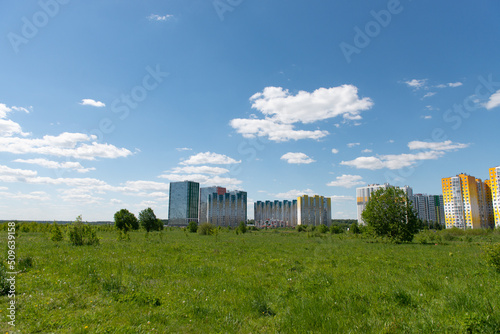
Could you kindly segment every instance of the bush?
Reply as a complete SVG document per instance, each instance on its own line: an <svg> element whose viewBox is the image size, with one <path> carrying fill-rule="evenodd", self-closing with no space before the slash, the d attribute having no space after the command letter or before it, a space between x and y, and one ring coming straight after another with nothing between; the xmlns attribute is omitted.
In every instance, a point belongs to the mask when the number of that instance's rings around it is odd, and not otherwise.
<svg viewBox="0 0 500 334"><path fill-rule="evenodd" d="M499 272L500 274L500 243L497 243L490 246L485 247L484 251L488 265L495 268L497 272Z"/></svg>
<svg viewBox="0 0 500 334"><path fill-rule="evenodd" d="M247 227L245 223L245 222L241 221L237 229L237 232L243 233L243 234L247 232Z"/></svg>
<svg viewBox="0 0 500 334"><path fill-rule="evenodd" d="M198 231L197 232L201 235L213 235L215 231L215 226L210 223L203 223L198 227Z"/></svg>
<svg viewBox="0 0 500 334"><path fill-rule="evenodd" d="M63 240L64 238L61 228L54 220L54 223L52 224L51 235L51 240L55 242L58 242Z"/></svg>
<svg viewBox="0 0 500 334"><path fill-rule="evenodd" d="M328 231L328 227L326 225L322 224L318 226L318 231L321 233L327 233Z"/></svg>
<svg viewBox="0 0 500 334"><path fill-rule="evenodd" d="M76 246L87 245L98 245L99 243L95 229L87 224L83 224L81 216L78 216L76 220L70 228L69 233L69 237L72 244Z"/></svg>
<svg viewBox="0 0 500 334"><path fill-rule="evenodd" d="M194 221L190 221L188 225L187 230L192 233L196 233L198 229L198 224Z"/></svg>
<svg viewBox="0 0 500 334"><path fill-rule="evenodd" d="M33 267L34 262L31 256L27 256L27 257L20 258L18 262L18 267L21 272L26 272L28 269Z"/></svg>
<svg viewBox="0 0 500 334"><path fill-rule="evenodd" d="M332 225L330 228L330 233L335 234L339 234L343 233L343 231L341 227L337 225Z"/></svg>
<svg viewBox="0 0 500 334"><path fill-rule="evenodd" d="M303 232L307 231L307 225L297 225L297 231L299 232Z"/></svg>
<svg viewBox="0 0 500 334"><path fill-rule="evenodd" d="M3 264L3 263L0 262L0 296L7 295L9 290L9 282L6 280L9 278L7 274L7 271Z"/></svg>

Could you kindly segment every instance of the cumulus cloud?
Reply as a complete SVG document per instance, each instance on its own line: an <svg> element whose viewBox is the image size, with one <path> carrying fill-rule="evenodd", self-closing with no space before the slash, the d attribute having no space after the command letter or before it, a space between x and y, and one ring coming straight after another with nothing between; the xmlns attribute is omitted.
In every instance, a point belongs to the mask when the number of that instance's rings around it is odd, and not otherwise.
<svg viewBox="0 0 500 334"><path fill-rule="evenodd" d="M101 108L99 107L104 107L106 106L103 102L94 100L92 99L81 99L83 100L79 103L82 105L87 106L91 106Z"/></svg>
<svg viewBox="0 0 500 334"><path fill-rule="evenodd" d="M346 120L361 120L360 112L372 108L373 102L368 98L359 99L357 87L350 85L343 85L338 87L326 88L319 88L313 92L299 91L295 96L281 87L267 87L261 92L255 94L249 99L252 103L252 108L257 110L265 117L261 119L254 115L247 119L232 119L230 125L246 138L266 137L275 142L304 139L312 139L317 140L329 135L328 131L322 130L295 130L295 123L309 124L341 116Z"/></svg>
<svg viewBox="0 0 500 334"><path fill-rule="evenodd" d="M450 141L440 142L431 142L413 141L408 144L409 150L428 150L421 152L408 154L388 155L382 155L366 157L359 157L350 161L342 161L341 165L351 166L360 169L367 169L374 170L386 168L391 169L399 169L416 165L419 161L428 160L435 160L444 156L449 151L467 148L469 144L454 143Z"/></svg>
<svg viewBox="0 0 500 334"><path fill-rule="evenodd" d="M462 86L464 84L461 82L453 82L455 83L440 84L435 87L440 88L446 88L448 87L453 88Z"/></svg>
<svg viewBox="0 0 500 334"><path fill-rule="evenodd" d="M330 151L334 154L338 154L339 152L339 150L334 148Z"/></svg>
<svg viewBox="0 0 500 334"><path fill-rule="evenodd" d="M306 154L298 152L291 152L284 154L281 158L281 160L285 160L290 164L309 164L314 162L316 161L306 155Z"/></svg>
<svg viewBox="0 0 500 334"><path fill-rule="evenodd" d="M127 157L133 153L126 148L119 148L113 145L105 143L98 143L94 141L89 144L83 142L88 142L96 139L96 136L89 136L85 134L77 133L69 133L65 132L57 136L51 136L47 135L40 139L31 139L15 137L4 137L0 138L0 152L6 152L16 154L25 154L32 153L44 155L48 155L62 157L71 157L76 159L91 160L98 158L106 158L113 159L121 157Z"/></svg>
<svg viewBox="0 0 500 334"><path fill-rule="evenodd" d="M185 151L191 151L192 149L193 148L189 148L183 147L185 148L176 148L176 150L180 152Z"/></svg>
<svg viewBox="0 0 500 334"><path fill-rule="evenodd" d="M12 199L19 200L31 200L42 201L46 201L50 200L50 195L45 192L41 191L36 191L28 193L24 193L18 192L16 193L0 191L0 198Z"/></svg>
<svg viewBox="0 0 500 334"><path fill-rule="evenodd" d="M78 162L58 162L45 159L41 158L35 159L17 159L13 162L32 164L41 166L45 168L54 169L72 169L80 173L85 173L96 169L94 168L85 168Z"/></svg>
<svg viewBox="0 0 500 334"><path fill-rule="evenodd" d="M190 157L186 160L183 161L179 164L184 165L192 165L213 164L234 164L241 163L241 160L236 162L236 160L225 155L209 152L199 153Z"/></svg>
<svg viewBox="0 0 500 334"><path fill-rule="evenodd" d="M7 105L0 103L0 137L9 137L18 134L22 136L28 136L29 134L22 131L21 126L17 123L7 118L7 114L14 110L19 111L23 111L29 114L29 112L26 108L18 107L12 106L14 107L7 107Z"/></svg>
<svg viewBox="0 0 500 334"><path fill-rule="evenodd" d="M413 79L411 80L403 82L410 87L415 89L419 89L424 87L426 85L427 81L427 79Z"/></svg>
<svg viewBox="0 0 500 334"><path fill-rule="evenodd" d="M159 176L161 178L167 179L173 182L181 182L187 180L197 182L205 186L213 186L217 185L229 188L238 186L238 185L242 184L242 181L234 178L226 177L206 175L200 174L164 174Z"/></svg>
<svg viewBox="0 0 500 334"><path fill-rule="evenodd" d="M349 148L351 148L361 145L360 143L348 143L347 146Z"/></svg>
<svg viewBox="0 0 500 334"><path fill-rule="evenodd" d="M500 90L499 90L493 94L485 105L486 109L490 110L496 107L500 106Z"/></svg>
<svg viewBox="0 0 500 334"><path fill-rule="evenodd" d="M365 183L366 182L362 181L362 176L356 175L343 175L335 178L337 179L327 184L327 186L350 188L351 188L358 185L364 185Z"/></svg>
<svg viewBox="0 0 500 334"><path fill-rule="evenodd" d="M369 153L374 152L370 149L366 149L362 150L362 153Z"/></svg>

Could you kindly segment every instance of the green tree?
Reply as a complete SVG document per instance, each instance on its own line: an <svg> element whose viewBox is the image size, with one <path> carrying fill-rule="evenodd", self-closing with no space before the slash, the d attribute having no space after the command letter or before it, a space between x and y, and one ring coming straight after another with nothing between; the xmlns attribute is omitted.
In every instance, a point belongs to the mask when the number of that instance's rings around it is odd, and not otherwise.
<svg viewBox="0 0 500 334"><path fill-rule="evenodd" d="M120 209L122 210L116 212L114 215L115 227L121 231L125 233L126 233L131 230L135 230L139 229L139 222L138 220L133 213L130 212L126 209Z"/></svg>
<svg viewBox="0 0 500 334"><path fill-rule="evenodd" d="M198 229L198 224L194 221L190 221L188 225L187 230L192 233L196 233Z"/></svg>
<svg viewBox="0 0 500 334"><path fill-rule="evenodd" d="M413 237L418 231L418 219L412 207L411 203L403 190L397 188L390 187L377 190L370 198L362 215L363 220L372 230L376 235L386 237L395 242L408 242L412 241Z"/></svg>
<svg viewBox="0 0 500 334"><path fill-rule="evenodd" d="M322 224L318 226L318 231L323 234L328 232L329 229L328 228L325 224Z"/></svg>
<svg viewBox="0 0 500 334"><path fill-rule="evenodd" d="M62 231L60 226L54 221L52 225L51 232L51 240L55 242L58 242L63 240L64 239Z"/></svg>
<svg viewBox="0 0 500 334"><path fill-rule="evenodd" d="M81 215L76 218L74 223L70 226L69 231L69 238L72 244L76 246L87 245L99 245L99 240L95 228L87 224L83 224L82 217Z"/></svg>
<svg viewBox="0 0 500 334"><path fill-rule="evenodd" d="M162 225L160 227L160 225L156 216L151 208L149 208L142 210L139 214L139 220L140 224L148 233L151 231L158 231Z"/></svg>

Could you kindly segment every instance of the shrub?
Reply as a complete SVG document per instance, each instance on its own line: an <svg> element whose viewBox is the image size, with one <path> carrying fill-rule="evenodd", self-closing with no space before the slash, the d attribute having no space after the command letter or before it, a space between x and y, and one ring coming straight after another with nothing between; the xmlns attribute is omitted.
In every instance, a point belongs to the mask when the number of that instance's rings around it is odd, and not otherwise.
<svg viewBox="0 0 500 334"><path fill-rule="evenodd" d="M486 258L487 263L491 266L495 268L497 272L500 272L500 243L497 243L490 246L485 247L484 251Z"/></svg>
<svg viewBox="0 0 500 334"><path fill-rule="evenodd" d="M299 232L303 232L307 231L307 225L297 225L297 231Z"/></svg>
<svg viewBox="0 0 500 334"><path fill-rule="evenodd" d="M7 295L9 290L9 282L6 280L9 278L7 274L7 271L3 264L3 263L0 262L0 296Z"/></svg>
<svg viewBox="0 0 500 334"><path fill-rule="evenodd" d="M52 223L51 236L51 240L55 242L58 242L63 240L64 239L62 231L60 226L54 221L53 225Z"/></svg>
<svg viewBox="0 0 500 334"><path fill-rule="evenodd" d="M318 231L321 233L327 233L328 231L328 227L326 225L322 224L318 226Z"/></svg>
<svg viewBox="0 0 500 334"><path fill-rule="evenodd" d="M198 224L194 221L190 221L188 225L187 230L192 233L196 233L198 229Z"/></svg>
<svg viewBox="0 0 500 334"><path fill-rule="evenodd" d="M33 267L34 262L31 256L27 256L27 257L20 258L18 262L18 267L21 272L26 272L29 268Z"/></svg>
<svg viewBox="0 0 500 334"><path fill-rule="evenodd" d="M95 229L87 224L83 224L81 216L78 216L76 220L70 228L69 233L69 237L72 244L76 246L87 245L98 245L99 243Z"/></svg>
<svg viewBox="0 0 500 334"><path fill-rule="evenodd" d="M339 234L343 233L343 231L341 227L337 225L332 225L330 228L330 233L335 234Z"/></svg>
<svg viewBox="0 0 500 334"><path fill-rule="evenodd" d="M213 235L215 231L215 226L210 223L203 223L198 227L198 231L197 232L201 235Z"/></svg>
<svg viewBox="0 0 500 334"><path fill-rule="evenodd" d="M247 227L245 223L245 222L241 221L237 229L237 232L243 233L243 234L247 232Z"/></svg>

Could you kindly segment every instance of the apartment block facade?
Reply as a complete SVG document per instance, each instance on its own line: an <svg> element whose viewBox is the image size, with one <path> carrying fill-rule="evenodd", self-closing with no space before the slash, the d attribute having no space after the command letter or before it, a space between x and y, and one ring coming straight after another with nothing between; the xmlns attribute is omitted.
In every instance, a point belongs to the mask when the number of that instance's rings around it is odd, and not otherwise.
<svg viewBox="0 0 500 334"><path fill-rule="evenodd" d="M491 213L492 211L490 198L491 190L490 181L484 182L480 179L464 173L462 173L456 176L442 179L442 185L445 213L446 228L474 229L491 227Z"/></svg>
<svg viewBox="0 0 500 334"><path fill-rule="evenodd" d="M254 203L254 218L256 226L260 228L268 226L273 227L293 227L297 225L297 200L272 201L266 200L268 201L258 201Z"/></svg>
<svg viewBox="0 0 500 334"><path fill-rule="evenodd" d="M329 226L331 225L331 198L325 198L325 197L316 195L314 196L303 195L297 199L297 225L309 225L318 226L322 224Z"/></svg>
<svg viewBox="0 0 500 334"><path fill-rule="evenodd" d="M417 214L418 218L425 222L442 224L443 226L445 225L444 202L442 195L435 195L415 194L409 197L412 203L414 209Z"/></svg>
<svg viewBox="0 0 500 334"><path fill-rule="evenodd" d="M210 221L209 216L209 196L215 194L220 195L224 195L226 192L226 188L215 186L211 187L206 187L200 188L200 194L199 215L198 213L199 220L199 224L206 223Z"/></svg>
<svg viewBox="0 0 500 334"><path fill-rule="evenodd" d="M497 228L500 227L500 166L489 169L489 183L491 198L491 203L494 223Z"/></svg>
<svg viewBox="0 0 500 334"><path fill-rule="evenodd" d="M217 226L230 227L237 227L242 222L247 222L247 192L241 191L232 191L221 194L223 188L217 187L219 188L218 192L214 192L208 195L207 200L207 222Z"/></svg>

